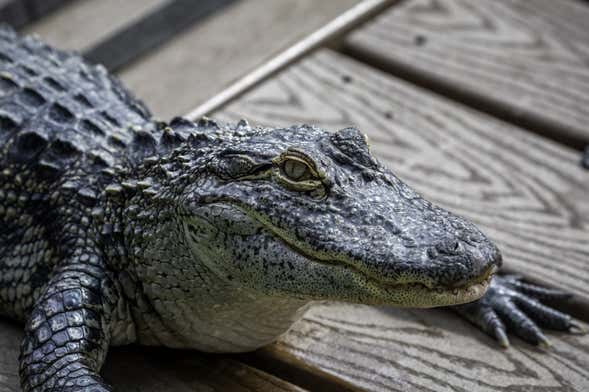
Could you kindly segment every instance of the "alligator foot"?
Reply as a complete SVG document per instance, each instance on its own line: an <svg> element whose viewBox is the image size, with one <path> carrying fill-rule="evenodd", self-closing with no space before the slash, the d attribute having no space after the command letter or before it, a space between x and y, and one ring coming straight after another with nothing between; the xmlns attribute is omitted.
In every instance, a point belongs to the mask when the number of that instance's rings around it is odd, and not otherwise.
<svg viewBox="0 0 589 392"><path fill-rule="evenodd" d="M581 162L582 166L586 169L589 169L589 144L585 149L583 154Z"/></svg>
<svg viewBox="0 0 589 392"><path fill-rule="evenodd" d="M551 289L523 282L519 276L512 275L494 276L486 294L479 300L472 303L451 307L456 311L498 341L501 346L506 347L510 345L507 335L507 330L511 331L524 340L535 345L550 346L550 342L539 327L562 331L583 333L587 331L570 316L540 303L541 300L561 300L570 298L572 294L556 289Z"/></svg>

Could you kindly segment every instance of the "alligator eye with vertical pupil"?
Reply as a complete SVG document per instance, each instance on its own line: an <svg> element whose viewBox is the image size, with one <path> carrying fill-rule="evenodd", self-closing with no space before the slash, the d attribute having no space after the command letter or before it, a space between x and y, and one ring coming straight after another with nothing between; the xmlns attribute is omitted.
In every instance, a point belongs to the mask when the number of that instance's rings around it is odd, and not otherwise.
<svg viewBox="0 0 589 392"><path fill-rule="evenodd" d="M323 181L325 180L325 175L318 169L313 159L300 150L290 148L286 151L272 160L274 167L273 173L276 180L285 187L291 190L303 192L314 192L324 187ZM317 194L324 195L326 191L319 191Z"/></svg>
<svg viewBox="0 0 589 392"><path fill-rule="evenodd" d="M307 180L313 177L309 166L305 163L295 159L290 159L286 158L284 161L281 168L283 173L290 179L294 181L302 181Z"/></svg>

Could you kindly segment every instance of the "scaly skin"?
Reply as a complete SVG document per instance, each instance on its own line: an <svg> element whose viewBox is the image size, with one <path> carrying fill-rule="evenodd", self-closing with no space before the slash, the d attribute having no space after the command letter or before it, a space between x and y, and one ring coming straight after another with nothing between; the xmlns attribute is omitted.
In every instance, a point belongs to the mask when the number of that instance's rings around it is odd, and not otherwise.
<svg viewBox="0 0 589 392"><path fill-rule="evenodd" d="M134 343L225 352L249 351L263 346L285 332L313 300L337 300L370 304L419 307L454 305L477 300L483 295L501 259L498 249L471 223L424 200L371 156L362 133L351 127L332 133L306 125L284 129L253 128L243 121L232 127L205 120L196 123L176 118L168 124L153 121L148 111L101 68L85 64L79 57L49 48L35 39L19 37L10 29L0 29L0 313L26 324L20 362L21 383L25 391L111 390L98 375L109 345ZM534 323L513 305L516 298L533 317L550 327L567 330L574 326L569 316L541 307L526 296L543 290L506 279L494 279L491 292L480 300L456 309L505 344L506 338L499 314L521 335L535 342L542 341Z"/></svg>

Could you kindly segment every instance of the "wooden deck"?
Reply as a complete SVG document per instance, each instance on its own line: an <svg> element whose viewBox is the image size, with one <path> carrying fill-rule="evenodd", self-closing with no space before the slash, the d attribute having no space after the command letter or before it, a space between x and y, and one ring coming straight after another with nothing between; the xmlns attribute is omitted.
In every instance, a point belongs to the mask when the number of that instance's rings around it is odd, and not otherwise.
<svg viewBox="0 0 589 392"><path fill-rule="evenodd" d="M431 0L377 1L237 0L213 15L194 23L135 61L125 62L118 72L123 81L163 117L192 112L230 121L246 118L252 123L277 126L308 122L333 130L354 124L369 136L373 153L427 198L476 222L503 250L506 268L537 282L568 289L576 295L569 304L554 304L589 323L589 171L579 167L581 146L589 143L589 3L581 0L507 0L503 1ZM553 348L540 350L512 337L512 348L502 351L491 339L446 309L416 310L332 303L315 306L278 342L255 353L236 356L133 347L117 348L110 353L103 374L121 391L301 391L422 391L589 391L589 335L572 335L548 332ZM158 0L117 2L73 0L52 13L22 28L26 32L36 32L54 45L88 53L171 2ZM20 327L8 321L0 321L0 392L18 390L17 362ZM370 22L358 27L359 22L378 13ZM328 23L342 13L347 17Z"/></svg>

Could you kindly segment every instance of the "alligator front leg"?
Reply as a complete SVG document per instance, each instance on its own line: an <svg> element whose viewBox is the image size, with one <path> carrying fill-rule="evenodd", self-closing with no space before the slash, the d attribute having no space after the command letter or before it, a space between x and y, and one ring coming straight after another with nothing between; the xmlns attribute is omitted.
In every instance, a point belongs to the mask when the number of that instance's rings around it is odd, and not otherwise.
<svg viewBox="0 0 589 392"><path fill-rule="evenodd" d="M21 349L20 366L21 385L24 391L107 391L111 390L98 375L109 345L109 324L113 307L116 302L117 296L110 280L103 268L91 262L94 255L83 254L79 258L79 262L70 263L60 268L52 278L34 307L26 325L25 334Z"/></svg>
<svg viewBox="0 0 589 392"><path fill-rule="evenodd" d="M555 330L572 332L576 331L584 332L583 328L573 320L571 316L551 308L541 303L540 300L560 300L569 299L571 295L560 290L547 288L523 282L520 277L514 275L494 276L486 294L479 300L471 303L451 307L456 311L495 339L504 347L509 347L509 342L506 331L510 330L527 342L538 345L549 345L549 341L541 331L541 327Z"/></svg>
<svg viewBox="0 0 589 392"><path fill-rule="evenodd" d="M585 149L583 154L581 163L584 168L589 169L589 144Z"/></svg>

